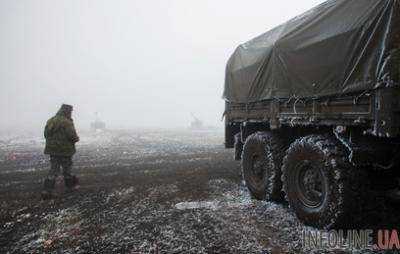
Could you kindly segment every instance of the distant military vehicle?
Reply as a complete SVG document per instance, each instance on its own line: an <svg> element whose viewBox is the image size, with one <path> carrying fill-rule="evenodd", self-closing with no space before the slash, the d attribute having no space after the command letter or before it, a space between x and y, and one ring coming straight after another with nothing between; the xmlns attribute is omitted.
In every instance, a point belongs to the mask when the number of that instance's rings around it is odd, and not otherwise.
<svg viewBox="0 0 400 254"><path fill-rule="evenodd" d="M190 129L193 130L201 130L205 129L205 127L202 121L198 118L192 113L191 112L191 117L192 115L193 120L190 124Z"/></svg>
<svg viewBox="0 0 400 254"><path fill-rule="evenodd" d="M96 117L95 121L90 124L91 129L95 131L100 130L104 130L106 129L106 125L105 122L101 121L99 117L99 115L96 111Z"/></svg>
<svg viewBox="0 0 400 254"><path fill-rule="evenodd" d="M372 191L394 197L398 192L400 173L398 169L400 155L400 0L330 0L270 31L238 47L227 63L224 97L226 101L225 122L225 142L227 148L235 148L235 158L242 161L243 177L250 192L255 198L279 201L285 197L300 219L309 224L319 227L330 228L349 225L355 213L364 208L366 195Z"/></svg>

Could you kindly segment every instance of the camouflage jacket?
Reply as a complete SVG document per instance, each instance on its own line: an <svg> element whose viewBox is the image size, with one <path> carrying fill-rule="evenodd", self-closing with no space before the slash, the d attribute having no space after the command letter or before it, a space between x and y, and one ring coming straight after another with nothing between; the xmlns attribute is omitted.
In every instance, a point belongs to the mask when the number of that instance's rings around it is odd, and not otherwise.
<svg viewBox="0 0 400 254"><path fill-rule="evenodd" d="M46 140L46 144L44 152L45 154L63 156L71 156L75 154L75 143L79 141L79 138L76 132L73 121L72 119L68 118L59 112L57 115L48 120L44 132L44 136Z"/></svg>

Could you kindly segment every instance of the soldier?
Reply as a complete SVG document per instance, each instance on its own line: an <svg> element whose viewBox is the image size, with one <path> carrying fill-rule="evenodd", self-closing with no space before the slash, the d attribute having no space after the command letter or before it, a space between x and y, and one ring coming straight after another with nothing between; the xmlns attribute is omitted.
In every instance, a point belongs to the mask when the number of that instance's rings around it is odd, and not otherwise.
<svg viewBox="0 0 400 254"><path fill-rule="evenodd" d="M43 199L51 198L55 185L55 181L62 167L65 185L68 190L73 190L76 186L78 182L76 176L71 174L72 162L72 157L75 153L75 144L80 140L76 132L72 118L72 113L73 107L69 105L63 104L55 116L47 121L44 132L44 136L46 140L46 144L44 152L45 154L50 155L50 160L51 168L47 177L44 181L44 190L42 193Z"/></svg>

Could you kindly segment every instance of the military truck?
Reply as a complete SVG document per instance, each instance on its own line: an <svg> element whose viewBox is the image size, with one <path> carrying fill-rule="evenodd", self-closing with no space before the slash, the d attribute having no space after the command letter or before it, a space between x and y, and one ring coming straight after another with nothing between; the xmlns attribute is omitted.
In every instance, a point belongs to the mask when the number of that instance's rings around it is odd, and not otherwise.
<svg viewBox="0 0 400 254"><path fill-rule="evenodd" d="M237 47L227 64L224 97L226 102L225 117L225 148L235 148L235 159L241 160L242 176L253 198L274 201L286 200L297 216L307 224L326 229L348 226L356 213L365 209L367 197L371 191L381 197L398 198L400 172L398 168L400 156L400 0L330 0L295 18Z"/></svg>

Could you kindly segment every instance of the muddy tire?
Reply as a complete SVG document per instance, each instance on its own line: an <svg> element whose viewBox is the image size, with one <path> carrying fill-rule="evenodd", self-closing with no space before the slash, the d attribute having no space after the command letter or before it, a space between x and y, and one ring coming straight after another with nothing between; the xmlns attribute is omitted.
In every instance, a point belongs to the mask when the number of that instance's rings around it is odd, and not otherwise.
<svg viewBox="0 0 400 254"><path fill-rule="evenodd" d="M328 136L312 135L297 140L291 145L283 161L282 174L282 180L284 187L285 196L290 206L295 212L299 219L307 224L321 228L329 229L342 227L345 228L349 223L359 207L360 201L357 193L361 190L364 177L362 172L350 164L345 150L335 139Z"/></svg>
<svg viewBox="0 0 400 254"><path fill-rule="evenodd" d="M281 167L285 148L278 135L273 134L270 132L258 132L251 135L247 138L243 148L242 159L242 172L244 180L252 196L253 197L260 200L264 200L279 201L283 199L281 176Z"/></svg>

